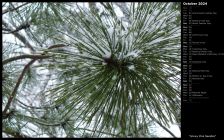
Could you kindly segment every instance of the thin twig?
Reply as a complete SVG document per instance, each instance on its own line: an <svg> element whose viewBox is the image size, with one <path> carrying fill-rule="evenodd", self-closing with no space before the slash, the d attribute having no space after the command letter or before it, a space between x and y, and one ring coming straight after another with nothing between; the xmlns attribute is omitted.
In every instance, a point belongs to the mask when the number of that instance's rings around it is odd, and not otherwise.
<svg viewBox="0 0 224 140"><path fill-rule="evenodd" d="M21 30L26 29L30 27L30 24L29 23L26 23L22 24L20 26L16 27L16 29L12 31L8 29L6 29L6 30L10 31L4 34L11 34L12 32L12 34Z"/></svg>
<svg viewBox="0 0 224 140"><path fill-rule="evenodd" d="M34 59L30 61L24 68L22 72L17 81L16 85L9 98L4 110L2 114L4 115L4 113L5 115L10 106L12 101L16 94L18 88L24 76L30 65L31 65L38 59Z"/></svg>
<svg viewBox="0 0 224 140"><path fill-rule="evenodd" d="M29 57L33 59L24 67L24 68L21 74L18 79L15 87L9 98L7 103L3 112L3 115L7 113L7 111L9 108L12 101L16 94L18 88L25 74L28 69L36 60L49 57L49 56L42 55L38 55L38 57L33 55L26 55L26 57ZM6 61L5 64L12 61L19 59L23 59L25 57L23 56L18 56L16 57L7 59L7 61L5 60ZM48 49L52 49L54 48L67 46L68 45L56 44L58 45L53 45L48 48ZM3 63L4 65L4 60ZM54 47L55 46L57 47Z"/></svg>
<svg viewBox="0 0 224 140"><path fill-rule="evenodd" d="M29 48L31 48L29 49L33 52L35 52L35 50L33 46L28 42L26 38L17 32L12 32L12 34L16 37ZM2 19L2 24L6 27L11 31L13 31L12 27L10 27L10 25L3 20L5 19Z"/></svg>
<svg viewBox="0 0 224 140"><path fill-rule="evenodd" d="M17 56L4 60L3 59L3 63L2 61L3 65L7 64L8 63L16 60L29 58L34 59L41 59L48 58L51 56L41 55L20 55L22 56Z"/></svg>
<svg viewBox="0 0 224 140"><path fill-rule="evenodd" d="M47 48L50 49L59 48L64 47L69 45L67 44L68 45L64 44L57 44L53 45Z"/></svg>
<svg viewBox="0 0 224 140"><path fill-rule="evenodd" d="M10 12L14 11L30 3L27 2L23 4L22 4L19 6L12 9L9 8L3 11L2 14L2 15L7 13Z"/></svg>

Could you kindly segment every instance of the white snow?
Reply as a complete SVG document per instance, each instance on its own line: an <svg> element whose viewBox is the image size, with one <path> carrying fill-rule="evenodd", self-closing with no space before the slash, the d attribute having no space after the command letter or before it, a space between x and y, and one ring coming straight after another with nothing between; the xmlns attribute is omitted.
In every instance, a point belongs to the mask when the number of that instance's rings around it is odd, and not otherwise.
<svg viewBox="0 0 224 140"><path fill-rule="evenodd" d="M100 87L97 85L95 85L95 88L98 89Z"/></svg>
<svg viewBox="0 0 224 140"><path fill-rule="evenodd" d="M114 31L114 27L111 26L107 29L110 36L112 38L113 33Z"/></svg>
<svg viewBox="0 0 224 140"><path fill-rule="evenodd" d="M142 51L138 50L133 50L135 51L132 51L125 55L124 58L131 57L135 58L139 56L139 53Z"/></svg>
<svg viewBox="0 0 224 140"><path fill-rule="evenodd" d="M106 58L110 58L111 56L111 52L108 51L104 53L106 54L102 57Z"/></svg>
<svg viewBox="0 0 224 140"><path fill-rule="evenodd" d="M112 78L112 80L116 80L117 78L117 76L115 74Z"/></svg>
<svg viewBox="0 0 224 140"><path fill-rule="evenodd" d="M129 96L130 101L132 98L132 96L131 91L128 92Z"/></svg>
<svg viewBox="0 0 224 140"><path fill-rule="evenodd" d="M119 17L120 18L124 16L123 13L118 6L114 5L114 10L118 18Z"/></svg>
<svg viewBox="0 0 224 140"><path fill-rule="evenodd" d="M135 66L133 65L131 65L127 67L129 68L127 69L131 70L135 70Z"/></svg>

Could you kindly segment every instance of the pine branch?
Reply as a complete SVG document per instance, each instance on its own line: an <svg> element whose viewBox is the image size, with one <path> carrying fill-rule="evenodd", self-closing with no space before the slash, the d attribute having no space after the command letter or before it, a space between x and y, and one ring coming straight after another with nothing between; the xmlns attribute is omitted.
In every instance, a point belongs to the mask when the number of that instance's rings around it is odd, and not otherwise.
<svg viewBox="0 0 224 140"><path fill-rule="evenodd" d="M31 45L25 37L17 32L12 32L13 30L11 26L9 24L4 21L4 19L2 19L2 24L10 30L15 37L16 37L29 48L31 48L29 49L33 52L35 52L35 50L33 46Z"/></svg>
<svg viewBox="0 0 224 140"><path fill-rule="evenodd" d="M53 45L47 48L50 49L59 48L64 47L69 45L61 44L57 44Z"/></svg>
<svg viewBox="0 0 224 140"><path fill-rule="evenodd" d="M7 63L21 59L31 58L32 59L41 59L48 58L51 56L41 55L20 55L22 56L17 56L4 60L3 59L3 63L2 61L3 65L7 64Z"/></svg>
<svg viewBox="0 0 224 140"><path fill-rule="evenodd" d="M30 61L24 68L21 74L18 79L15 87L14 88L14 89L11 94L6 105L4 110L2 114L3 114L3 115L7 113L7 111L9 108L13 99L16 95L18 88L24 76L28 69L37 59L34 59Z"/></svg>
<svg viewBox="0 0 224 140"><path fill-rule="evenodd" d="M6 14L6 13L14 11L30 3L27 2L23 4L22 4L19 6L12 9L10 8L7 9L2 12L2 15Z"/></svg>
<svg viewBox="0 0 224 140"><path fill-rule="evenodd" d="M23 56L19 56L12 58L8 58L10 59L5 60L5 62L3 60L3 64L5 63L5 64L12 61L19 59L30 58L34 59L30 61L24 68L21 74L18 79L15 87L9 98L5 108L3 112L3 116L4 115L8 112L7 111L9 108L12 101L15 96L19 86L25 74L28 69L37 59L47 58L50 56L40 55L21 55ZM64 47L68 45L60 44L55 44L57 45L53 45L48 48L49 49L57 48L60 47Z"/></svg>
<svg viewBox="0 0 224 140"><path fill-rule="evenodd" d="M29 23L26 23L22 24L20 26L16 27L16 29L12 31L8 29L6 29L6 30L10 31L4 34L11 34L12 32L12 34L21 30L26 29L30 27L30 24Z"/></svg>
<svg viewBox="0 0 224 140"><path fill-rule="evenodd" d="M30 137L20 133L19 132L10 130L10 131L3 129L2 132L3 132L14 137L15 138L30 138Z"/></svg>

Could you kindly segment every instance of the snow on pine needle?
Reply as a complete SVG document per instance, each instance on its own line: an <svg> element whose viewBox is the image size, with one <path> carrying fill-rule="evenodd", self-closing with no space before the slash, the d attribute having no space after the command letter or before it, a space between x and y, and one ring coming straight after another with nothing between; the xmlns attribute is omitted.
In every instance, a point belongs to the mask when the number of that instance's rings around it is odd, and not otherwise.
<svg viewBox="0 0 224 140"><path fill-rule="evenodd" d="M180 90L169 80L173 77L180 83L180 11L177 3L134 3L128 4L128 9L122 16L126 15L125 20L116 13L115 8L115 3L102 3L98 4L99 10L94 12L84 7L76 5L78 10L74 10L64 17L65 24L72 30L69 31L57 29L59 33L65 35L70 43L69 49L74 51L67 51L61 52L54 56L56 62L53 64L64 73L70 72L70 80L62 80L61 84L49 91L47 95L51 98L54 105L59 105L63 104L63 108L60 113L61 118L67 118L72 117L84 126L93 129L92 135L104 135L100 132L104 131L121 136L128 136L126 135L138 136L142 125L146 127L151 120L158 122L166 126L171 122L177 122L177 110L180 109ZM57 62L59 58L64 60L63 66ZM148 126L145 131L148 131Z"/></svg>

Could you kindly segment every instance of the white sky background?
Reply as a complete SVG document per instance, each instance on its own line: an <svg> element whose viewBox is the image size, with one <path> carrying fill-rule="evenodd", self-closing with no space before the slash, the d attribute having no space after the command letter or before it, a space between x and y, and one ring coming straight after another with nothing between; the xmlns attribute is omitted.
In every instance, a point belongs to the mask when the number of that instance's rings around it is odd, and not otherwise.
<svg viewBox="0 0 224 140"><path fill-rule="evenodd" d="M158 125L156 125L155 130L158 137L172 137L171 135ZM16 38L12 35L10 34L4 34L3 37L3 41L13 42L13 43L17 42L18 44L25 45L23 44ZM181 137L181 134L179 128L176 124L170 124L171 127L169 128L171 132L173 132L176 137ZM120 18L124 16L121 10L116 6L115 7L115 11L118 17L120 17ZM22 51L27 54L31 54L30 50L29 49L23 48ZM87 7L88 5L88 3L78 3L78 5ZM37 127L35 125L31 124L28 126L33 129L37 129ZM97 5L100 11L102 11L102 7L98 6L100 5L98 3ZM26 104L30 104L26 101L28 100L20 100ZM43 134L42 137L47 137L47 135L45 134ZM24 35L25 35L24 31L19 31ZM29 42L33 45L35 44L33 42ZM39 101L35 102L35 105L39 104L37 102ZM45 71L46 74L49 71ZM26 133L31 133L32 135L32 132L28 132ZM28 62L27 60L24 61ZM65 134L62 135L65 136ZM6 18L5 20L7 20ZM10 57L12 57L11 55ZM43 71L42 72L43 74ZM38 87L37 88L38 90Z"/></svg>

